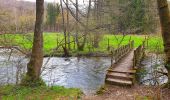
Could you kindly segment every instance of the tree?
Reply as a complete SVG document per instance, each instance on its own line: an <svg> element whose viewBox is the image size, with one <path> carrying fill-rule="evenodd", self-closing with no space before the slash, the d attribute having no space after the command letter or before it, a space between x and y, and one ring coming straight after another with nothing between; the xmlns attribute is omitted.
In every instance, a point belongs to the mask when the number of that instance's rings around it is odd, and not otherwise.
<svg viewBox="0 0 170 100"><path fill-rule="evenodd" d="M34 37L32 51L31 58L27 66L27 70L26 77L23 82L24 85L29 85L33 86L37 84L37 81L39 84L40 78L40 73L43 61L43 26L44 4L44 0L36 0L36 19L34 33Z"/></svg>
<svg viewBox="0 0 170 100"><path fill-rule="evenodd" d="M63 2L64 1L60 0L61 9L62 19L62 23L64 34L64 46L62 46L64 51L64 55L62 56L68 57L69 55L69 53L67 47L67 32L66 34L67 30L65 24L65 19L63 6Z"/></svg>
<svg viewBox="0 0 170 100"><path fill-rule="evenodd" d="M51 30L52 26L55 31L56 21L56 20L59 15L60 11L60 7L58 3L57 4L49 3L47 6L47 23L50 27Z"/></svg>
<svg viewBox="0 0 170 100"><path fill-rule="evenodd" d="M169 11L168 4L167 0L157 0L159 12L160 20L161 24L161 28L162 34L164 45L164 51L166 55L166 62L165 66L168 71L168 82L166 86L168 86L170 89L170 15Z"/></svg>
<svg viewBox="0 0 170 100"><path fill-rule="evenodd" d="M150 11L154 11L148 7L153 7L153 2L150 0L131 0L126 2L128 2L125 6L125 3L123 2L119 2L120 4L120 15L117 16L120 16L117 21L117 25L116 29L117 28L119 32L123 33L127 32L125 33L138 33L149 32L153 32L154 18L153 12Z"/></svg>
<svg viewBox="0 0 170 100"><path fill-rule="evenodd" d="M79 29L78 25L78 21L80 18L79 19L79 14L80 10L79 9L79 5L78 0L76 0L76 5L75 3L76 11L76 38L77 48L79 51L83 51L86 43L87 37L89 26L89 21L91 6L91 0L87 1L89 2L87 13L86 20L85 24L86 23L84 28L85 28L83 33L82 36L79 36L78 31L78 27Z"/></svg>
<svg viewBox="0 0 170 100"><path fill-rule="evenodd" d="M70 25L69 20L69 9L67 7L67 26L66 24L67 31L67 35L68 47L69 51L71 49L70 38L70 30L69 25L70 27L69 23ZM68 0L66 0L66 6L70 5L69 4Z"/></svg>

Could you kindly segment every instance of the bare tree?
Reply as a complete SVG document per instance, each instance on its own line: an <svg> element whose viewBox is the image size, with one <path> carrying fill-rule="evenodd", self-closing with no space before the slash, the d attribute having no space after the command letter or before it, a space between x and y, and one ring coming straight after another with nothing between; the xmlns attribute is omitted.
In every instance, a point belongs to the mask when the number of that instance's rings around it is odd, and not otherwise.
<svg viewBox="0 0 170 100"><path fill-rule="evenodd" d="M69 53L67 47L67 32L65 24L65 19L63 6L63 2L64 1L60 0L61 9L62 17L62 25L64 33L64 44L66 45L62 46L64 51L64 56L67 57L69 56Z"/></svg>
<svg viewBox="0 0 170 100"><path fill-rule="evenodd" d="M67 7L67 27L66 25L67 31L67 37L68 45L68 49L71 49L70 42L70 34L69 21L69 9ZM68 0L66 0L66 5L70 5L69 4Z"/></svg>

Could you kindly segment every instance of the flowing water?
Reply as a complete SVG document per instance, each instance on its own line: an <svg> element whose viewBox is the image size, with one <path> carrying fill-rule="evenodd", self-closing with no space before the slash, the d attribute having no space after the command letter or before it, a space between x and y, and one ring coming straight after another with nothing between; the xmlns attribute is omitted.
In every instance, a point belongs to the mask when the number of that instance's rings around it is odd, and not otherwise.
<svg viewBox="0 0 170 100"><path fill-rule="evenodd" d="M44 59L44 63L42 68L42 72L41 76L48 86L58 85L63 86L70 88L78 88L82 90L85 94L92 94L96 93L102 85L104 85L105 78L106 74L106 70L109 68L110 64L110 58L104 57L91 57L89 58L85 57L79 58L75 57L65 58L57 57L53 57L49 58L47 57L45 58ZM11 50L3 49L5 50L0 50L0 85L9 84L14 83L12 84L16 84L16 82L20 81L20 79L26 71L26 66L28 62L28 59L26 58L21 54L19 54L14 51L13 50L11 54ZM160 76L159 74L154 71L157 70L166 71L164 67L163 66L163 60L161 57L159 58L156 56L149 56L142 61L143 69L144 70L137 74L140 74L140 83L147 85L159 85L167 82L167 77L165 76Z"/></svg>
<svg viewBox="0 0 170 100"><path fill-rule="evenodd" d="M42 69L42 73L41 75L42 79L46 82L46 84L50 86L54 85L58 85L63 86L70 88L79 88L86 94L93 94L104 84L106 72L110 65L110 59L106 57L94 57L86 58L88 57L82 58L73 57L67 58L56 57L52 57L50 58L44 58L44 65ZM2 52L0 52L0 85L4 84L13 83L15 84L17 79L16 76L21 77L24 72L25 74L26 70L26 64L28 63L28 59L27 59L23 56L19 56L14 53L11 54L9 50L5 50Z"/></svg>
<svg viewBox="0 0 170 100"><path fill-rule="evenodd" d="M53 57L55 58L50 58L49 62L50 63L46 65L47 67L42 69L44 69L44 70L42 74L42 77L48 85L59 85L67 87L72 87L79 88L86 94L92 94L96 92L104 83L105 79L106 71L109 67L110 65L110 59L108 58L80 58L72 57L67 59L65 58L61 58ZM45 60L47 60L46 57Z"/></svg>
<svg viewBox="0 0 170 100"><path fill-rule="evenodd" d="M140 83L146 85L161 85L165 83L167 83L168 79L168 77L164 75L163 75L160 73L158 72L167 72L166 68L164 66L164 56L162 55L151 54L149 55L143 59L143 61L141 63L142 67L141 65L141 69L140 73L138 73L140 77Z"/></svg>

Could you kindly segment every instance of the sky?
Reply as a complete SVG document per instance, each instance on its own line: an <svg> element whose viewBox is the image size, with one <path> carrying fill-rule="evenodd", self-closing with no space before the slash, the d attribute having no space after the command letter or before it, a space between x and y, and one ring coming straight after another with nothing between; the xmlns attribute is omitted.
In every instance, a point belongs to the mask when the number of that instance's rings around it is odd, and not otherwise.
<svg viewBox="0 0 170 100"><path fill-rule="evenodd" d="M61 0L45 0L45 2L55 2L53 1L59 2ZM37 0L22 0L24 1L28 1L35 2ZM83 2L83 0L79 0L79 2ZM169 1L170 1L170 0L167 0ZM85 1L86 1L87 0L85 0Z"/></svg>
<svg viewBox="0 0 170 100"><path fill-rule="evenodd" d="M45 0L45 2L55 2L53 1L59 2L61 0ZM28 1L35 2L37 0L22 0L24 1ZM79 0L79 2L83 2L83 0ZM169 1L170 1L170 0L167 0ZM85 0L85 1L86 1L87 0Z"/></svg>
<svg viewBox="0 0 170 100"><path fill-rule="evenodd" d="M60 0L44 0L45 2L60 2ZM30 2L35 2L36 0L20 0L20 1L30 1ZM88 0L79 0L79 4L83 4L83 1L88 1ZM75 0L72 0L75 1ZM19 0L18 0L19 1Z"/></svg>
<svg viewBox="0 0 170 100"><path fill-rule="evenodd" d="M44 0L47 2L51 2L58 1L60 0ZM35 2L37 0L21 0L24 1L28 1Z"/></svg>

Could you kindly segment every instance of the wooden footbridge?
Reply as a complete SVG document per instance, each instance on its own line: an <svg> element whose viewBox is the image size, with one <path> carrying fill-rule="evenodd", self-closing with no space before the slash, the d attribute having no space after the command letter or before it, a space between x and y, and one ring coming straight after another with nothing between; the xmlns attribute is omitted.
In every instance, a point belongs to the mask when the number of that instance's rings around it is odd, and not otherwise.
<svg viewBox="0 0 170 100"><path fill-rule="evenodd" d="M107 71L106 78L105 80L107 84L122 85L128 85L130 86L134 84L136 71L137 67L139 67L140 63L141 60L144 54L145 42L142 43L144 44L141 44L138 48L134 49L134 41L129 42L127 45L122 46L117 49L112 51L112 56L111 54L112 61L110 62L112 62L111 66Z"/></svg>

